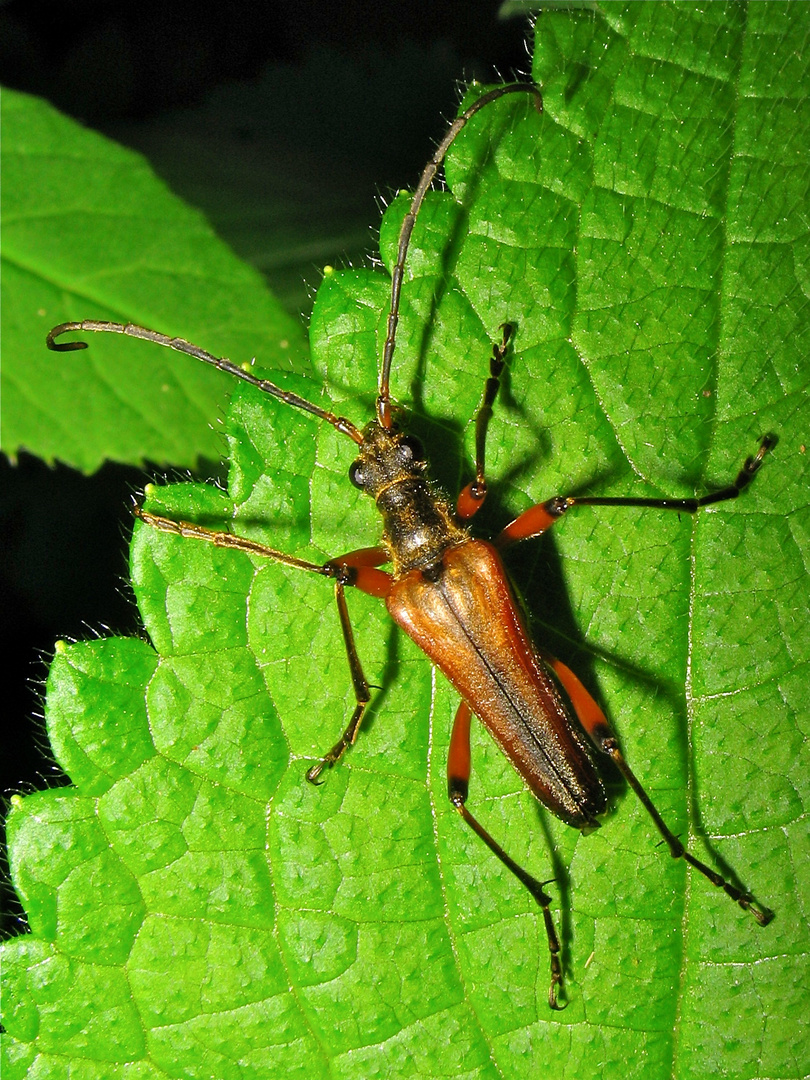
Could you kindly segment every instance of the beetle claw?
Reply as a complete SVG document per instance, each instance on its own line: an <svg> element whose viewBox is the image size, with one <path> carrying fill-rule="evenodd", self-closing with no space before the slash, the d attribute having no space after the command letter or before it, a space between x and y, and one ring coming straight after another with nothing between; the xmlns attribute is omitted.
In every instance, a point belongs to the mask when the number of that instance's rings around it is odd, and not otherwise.
<svg viewBox="0 0 810 1080"><path fill-rule="evenodd" d="M321 786L323 781L320 777L324 770L330 763L325 759L323 759L313 766L307 771L306 776L307 781L315 786Z"/></svg>

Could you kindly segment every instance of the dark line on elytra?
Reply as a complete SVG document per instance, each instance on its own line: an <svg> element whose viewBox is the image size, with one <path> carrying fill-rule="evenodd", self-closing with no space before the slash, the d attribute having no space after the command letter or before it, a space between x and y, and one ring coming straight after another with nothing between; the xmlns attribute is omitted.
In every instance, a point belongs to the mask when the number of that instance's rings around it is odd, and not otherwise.
<svg viewBox="0 0 810 1080"><path fill-rule="evenodd" d="M577 802L577 795L570 787L565 776L561 774L546 749L538 740L531 727L526 721L507 689L499 682L491 666L468 632L454 605L445 592L443 585L439 583L442 595L473 650L479 657L496 685L500 687L521 725L529 735L531 740L545 760L550 772L554 774L568 793L574 802ZM481 718L470 705L472 713L483 723ZM536 659L543 663L540 657L533 653Z"/></svg>

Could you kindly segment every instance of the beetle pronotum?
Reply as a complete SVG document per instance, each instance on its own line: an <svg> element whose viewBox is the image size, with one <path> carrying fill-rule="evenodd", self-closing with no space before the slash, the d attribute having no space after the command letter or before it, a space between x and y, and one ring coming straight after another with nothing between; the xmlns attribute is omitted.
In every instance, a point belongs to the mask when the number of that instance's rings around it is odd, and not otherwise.
<svg viewBox="0 0 810 1080"><path fill-rule="evenodd" d="M737 497L751 481L776 438L766 435L730 485L700 498L656 498L556 496L523 512L490 542L473 539L467 525L486 499L485 440L513 328L504 323L501 341L494 345L484 393L475 424L475 479L463 488L454 507L426 476L427 463L419 440L401 430L395 419L390 391L402 282L412 230L425 195L455 137L480 109L509 93L529 94L540 111L543 97L534 85L510 84L483 94L454 121L424 171L400 230L374 419L363 428L186 341L133 325L91 320L60 324L48 334L48 347L63 352L87 347L85 342L56 342L67 331L112 332L145 339L204 361L329 424L356 444L357 456L348 471L352 484L373 497L384 522L381 546L351 551L322 565L297 558L239 536L137 510L140 520L160 530L257 555L332 579L356 703L350 720L339 740L306 775L315 784L325 769L333 767L357 738L370 695L350 624L345 592L347 585L384 600L390 614L462 695L453 727L448 763L448 795L456 811L530 893L542 910L550 957L549 1006L558 1009L563 970L546 885L517 863L466 807L470 773L470 722L474 714L484 723L534 795L561 820L585 832L596 828L608 802L597 764L599 754L608 756L645 807L673 857L683 859L764 925L771 913L696 857L671 832L626 761L599 705L569 668L533 644L508 581L499 552L515 542L539 536L576 506L640 507L696 513L701 508Z"/></svg>

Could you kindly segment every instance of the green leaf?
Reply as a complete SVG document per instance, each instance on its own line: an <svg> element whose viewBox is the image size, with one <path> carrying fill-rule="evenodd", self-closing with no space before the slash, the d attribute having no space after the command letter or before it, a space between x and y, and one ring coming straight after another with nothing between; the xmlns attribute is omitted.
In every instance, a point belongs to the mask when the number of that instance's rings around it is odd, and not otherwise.
<svg viewBox="0 0 810 1080"><path fill-rule="evenodd" d="M3 316L2 449L12 457L21 449L92 472L106 459L139 464L145 460L191 467L200 457L218 458L222 445L212 427L226 397L222 379L202 365L177 366L169 356L109 336L94 342L91 350L66 356L45 349L45 333L58 322L92 318L144 323L167 333L190 336L246 359L258 354L278 366L303 370L306 354L301 327L285 313L257 273L234 257L198 212L173 197L140 157L67 119L43 102L6 89L2 97L3 147Z"/></svg>
<svg viewBox="0 0 810 1080"><path fill-rule="evenodd" d="M615 783L606 827L585 838L543 814L486 735L476 731L470 807L526 868L549 879L565 950L568 1009L548 1011L548 956L542 920L527 894L460 822L445 799L444 764L456 697L368 596L348 597L366 676L380 687L358 744L319 789L302 782L307 767L336 740L354 704L330 587L315 575L139 526L132 549L132 577L150 642L114 640L60 647L49 675L47 719L53 746L75 787L17 800L9 823L12 869L33 933L6 945L6 1076L65 1074L109 1076L407 1076L798 1077L806 1072L808 711L808 367L801 347L807 327L807 16L796 5L603 5L597 12L546 12L538 22L534 76L544 87L545 115L513 96L478 114L456 142L447 169L451 191L430 195L417 225L405 283L392 389L450 491L471 476L474 417L499 323L515 323L514 350L488 441L489 498L475 529L495 531L519 511L557 492L682 496L727 484L767 430L781 439L748 492L697 516L585 508L509 558L540 641L574 666L605 705L629 760L668 822L696 852L777 911L765 929L662 849L644 809ZM377 542L374 509L345 480L353 448L332 429L248 389L236 395L229 421L230 491L183 484L153 492L149 506L316 559ZM310 336L322 382L282 373L278 380L360 423L371 416L390 284L381 272L357 271L327 276L319 293ZM382 222L381 249L389 269L405 202L397 199Z"/></svg>

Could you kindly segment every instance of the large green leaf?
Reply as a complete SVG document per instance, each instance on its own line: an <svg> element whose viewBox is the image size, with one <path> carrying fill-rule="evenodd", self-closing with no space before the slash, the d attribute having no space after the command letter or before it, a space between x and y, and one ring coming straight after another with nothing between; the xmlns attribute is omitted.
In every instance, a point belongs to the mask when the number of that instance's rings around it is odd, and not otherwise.
<svg viewBox="0 0 810 1080"><path fill-rule="evenodd" d="M319 577L140 527L132 549L133 579L150 642L114 639L59 648L49 678L47 717L53 749L76 787L19 800L10 819L12 869L33 933L6 945L7 1075L125 1076L406 1076L801 1077L808 1069L804 1000L807 982L808 610L807 367L801 344L807 325L807 16L795 5L605 5L598 12L546 13L538 23L534 77L544 86L545 116L513 96L479 114L456 143L447 171L452 191L431 196L418 223L404 293L393 387L449 489L470 476L473 417L500 322L517 325L505 391L491 428L484 530L557 491L686 495L728 482L766 430L781 438L750 491L696 518L632 510L580 510L547 541L509 557L541 641L574 665L605 704L630 760L669 822L705 857L777 911L765 930L697 875L665 856L644 810L616 785L606 827L585 839L542 813L484 734L475 735L471 807L527 868L549 879L564 943L569 1006L562 1014L547 1010L548 960L542 921L527 894L463 827L445 801L443 771L455 696L367 596L348 597L367 677L381 686L360 742L318 790L302 781L307 766L337 738L353 701L330 589ZM377 540L374 510L345 481L353 447L332 430L247 390L232 404L230 492L180 485L153 494L153 507L225 526L294 553L320 558ZM389 285L384 274L358 271L325 278L310 334L330 405L360 423L371 414ZM382 257L389 267L405 201L397 200L382 225ZM320 401L320 385L282 373L284 383Z"/></svg>
<svg viewBox="0 0 810 1080"><path fill-rule="evenodd" d="M5 89L2 99L3 146L2 449L12 457L22 449L91 472L107 459L138 464L145 460L191 467L201 457L216 458L222 446L212 427L224 400L222 380L202 365L181 367L109 337L71 363L44 348L45 334L56 323L88 317L147 323L165 332L205 338L213 349L232 348L239 356L263 355L282 367L301 368L305 354L302 331L267 290L259 274L237 259L215 235L200 213L175 198L138 155L63 117L46 103Z"/></svg>

